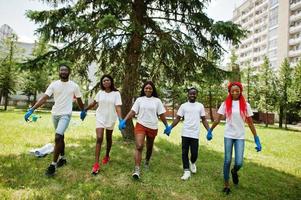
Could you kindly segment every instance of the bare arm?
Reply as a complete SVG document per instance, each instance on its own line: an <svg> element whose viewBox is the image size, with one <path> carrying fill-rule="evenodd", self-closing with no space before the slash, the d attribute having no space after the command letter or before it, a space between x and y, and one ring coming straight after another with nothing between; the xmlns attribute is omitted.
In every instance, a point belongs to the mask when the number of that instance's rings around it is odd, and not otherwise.
<svg viewBox="0 0 301 200"><path fill-rule="evenodd" d="M206 129L207 130L210 128L207 121L205 116L202 116L201 119L202 119L202 123L203 125Z"/></svg>
<svg viewBox="0 0 301 200"><path fill-rule="evenodd" d="M46 102L49 98L49 96L45 94L43 94L43 95L35 104L31 109L35 110L36 109L38 108Z"/></svg>
<svg viewBox="0 0 301 200"><path fill-rule="evenodd" d="M165 113L164 113L160 115L159 116L161 120L164 124L166 126L168 126L167 119L166 121Z"/></svg>
<svg viewBox="0 0 301 200"><path fill-rule="evenodd" d="M87 111L95 107L98 103L94 100L94 101L89 104L85 109Z"/></svg>
<svg viewBox="0 0 301 200"><path fill-rule="evenodd" d="M77 102L81 110L84 110L84 105L80 96L78 99L77 97Z"/></svg>
<svg viewBox="0 0 301 200"><path fill-rule="evenodd" d="M255 127L253 122L252 117L248 117L247 116L246 121L254 137L255 136L257 135Z"/></svg>
<svg viewBox="0 0 301 200"><path fill-rule="evenodd" d="M211 131L212 130L219 124L221 119L223 115L220 114L219 113L217 118L213 123L211 127Z"/></svg>
<svg viewBox="0 0 301 200"><path fill-rule="evenodd" d="M132 110L130 110L124 119L126 122L129 118L130 119L135 116L136 113Z"/></svg>
<svg viewBox="0 0 301 200"><path fill-rule="evenodd" d="M173 122L172 121L171 127L173 128L178 124L182 117L178 115L177 115Z"/></svg>
<svg viewBox="0 0 301 200"><path fill-rule="evenodd" d="M116 107L115 105L116 112L118 116L119 119L123 119L122 118L121 105L117 105Z"/></svg>

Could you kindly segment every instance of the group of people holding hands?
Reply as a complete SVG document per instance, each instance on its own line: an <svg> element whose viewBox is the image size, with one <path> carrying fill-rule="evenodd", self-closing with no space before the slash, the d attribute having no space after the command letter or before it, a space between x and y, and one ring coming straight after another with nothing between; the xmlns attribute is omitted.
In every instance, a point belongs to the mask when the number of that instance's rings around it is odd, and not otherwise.
<svg viewBox="0 0 301 200"><path fill-rule="evenodd" d="M141 89L140 96L135 101L130 111L123 117L121 111L122 102L120 92L115 88L113 78L109 75L105 75L101 77L100 84L101 89L96 95L93 102L86 107L82 103L80 90L78 85L69 79L70 69L67 65L60 65L59 70L60 80L55 81L50 84L45 93L25 114L25 120L28 121L31 114L49 98L53 96L55 102L52 108L52 116L55 129L55 145L54 149L53 160L46 171L46 176L53 176L57 168L64 166L67 162L65 156L65 147L64 134L69 124L71 118L73 97L77 99L78 104L81 109L80 117L83 121L87 114L88 110L94 108L97 104L96 115L96 136L95 159L92 169L92 174L96 175L100 169L100 152L105 131L106 139L106 153L102 160L102 164L107 164L110 160L110 152L112 144L112 135L116 120L119 119L119 130L125 129L126 125L126 121L136 116L137 120L134 130L135 140L135 154L134 152L135 165L132 177L140 180L141 173L142 152L146 142L146 154L144 162L144 168L149 168L154 142L158 132L158 116L165 126L164 133L169 136L176 125L183 119L182 138L182 160L184 173L181 177L182 180L187 180L191 177L191 173L197 173L196 163L198 156L200 125L200 119L207 132L207 140L213 139L213 131L224 115L226 118L224 137L224 165L223 169L224 179L224 185L223 192L229 195L230 191L229 177L231 172L233 184L238 184L239 180L238 171L242 167L245 139L245 129L244 122L248 124L253 135L257 151L261 151L261 144L252 120L253 113L249 104L245 100L242 94L243 88L240 82L231 82L228 86L228 96L218 110L218 117L210 127L206 119L204 105L196 101L198 92L196 88L190 88L188 91L188 101L180 106L176 116L171 125L168 125L165 115L166 110L158 96L155 85L150 81L145 82ZM235 158L234 167L230 170L233 146L235 153Z"/></svg>

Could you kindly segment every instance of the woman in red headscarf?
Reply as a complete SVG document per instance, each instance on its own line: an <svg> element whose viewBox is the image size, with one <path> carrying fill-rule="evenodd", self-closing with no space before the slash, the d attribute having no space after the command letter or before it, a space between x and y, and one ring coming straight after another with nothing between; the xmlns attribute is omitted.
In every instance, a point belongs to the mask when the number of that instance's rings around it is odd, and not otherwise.
<svg viewBox="0 0 301 200"><path fill-rule="evenodd" d="M229 195L230 191L229 177L231 161L232 157L232 150L234 145L235 157L235 161L234 166L231 170L233 184L237 185L239 181L238 174L237 173L242 166L243 162L243 158L245 139L245 133L244 122L247 122L251 131L254 136L254 138L256 145L255 149L258 151L261 151L261 144L254 125L252 119L253 114L249 103L246 102L244 97L242 94L243 88L241 82L230 82L228 86L228 95L225 101L223 102L218 111L218 116L212 125L212 127L208 130L207 137L208 141L212 139L212 132L214 128L218 125L222 117L225 116L226 118L226 122L224 136L224 165L223 169L224 177L224 187L223 192Z"/></svg>

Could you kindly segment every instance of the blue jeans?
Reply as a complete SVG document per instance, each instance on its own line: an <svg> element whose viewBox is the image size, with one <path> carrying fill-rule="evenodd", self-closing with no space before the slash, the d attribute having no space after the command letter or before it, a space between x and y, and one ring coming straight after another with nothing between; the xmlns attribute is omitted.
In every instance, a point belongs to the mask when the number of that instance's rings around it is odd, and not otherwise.
<svg viewBox="0 0 301 200"><path fill-rule="evenodd" d="M234 145L235 154L235 157L234 170L238 171L241 167L242 167L243 163L244 145L245 141L244 139L238 139L226 138L225 136L224 141L224 166L223 170L224 176L224 182L229 181L229 176L231 163L232 157L232 151Z"/></svg>
<svg viewBox="0 0 301 200"><path fill-rule="evenodd" d="M64 132L65 132L68 126L71 119L71 113L70 115L66 114L68 115L52 115L52 116L54 127L56 130L56 134L58 134L64 136Z"/></svg>

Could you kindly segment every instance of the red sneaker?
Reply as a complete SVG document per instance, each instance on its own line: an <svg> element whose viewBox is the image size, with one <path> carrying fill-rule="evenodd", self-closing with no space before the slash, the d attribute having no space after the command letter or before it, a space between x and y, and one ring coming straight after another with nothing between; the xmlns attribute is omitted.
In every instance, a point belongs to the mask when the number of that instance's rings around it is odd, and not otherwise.
<svg viewBox="0 0 301 200"><path fill-rule="evenodd" d="M102 160L102 164L104 164L104 165L108 163L110 159L110 157L109 156L105 156Z"/></svg>
<svg viewBox="0 0 301 200"><path fill-rule="evenodd" d="M93 166L92 171L91 173L95 175L98 174L100 168L99 163L95 163Z"/></svg>

